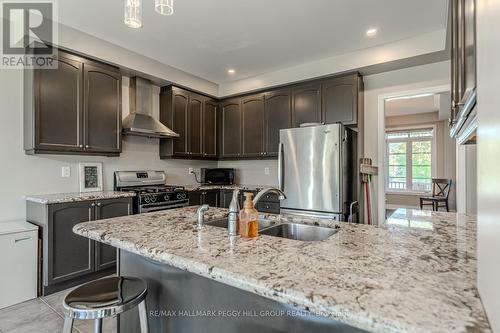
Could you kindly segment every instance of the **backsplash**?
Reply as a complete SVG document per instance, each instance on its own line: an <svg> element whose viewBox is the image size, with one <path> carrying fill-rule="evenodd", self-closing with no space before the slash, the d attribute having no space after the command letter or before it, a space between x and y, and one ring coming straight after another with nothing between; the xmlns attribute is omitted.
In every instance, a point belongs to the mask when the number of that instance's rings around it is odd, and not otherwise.
<svg viewBox="0 0 500 333"><path fill-rule="evenodd" d="M276 186L278 182L277 174L278 166L278 161L273 159L274 160L250 160L228 161L218 161L218 167L223 168L236 168L236 183L250 185L265 185ZM266 168L269 168L269 174L265 175Z"/></svg>

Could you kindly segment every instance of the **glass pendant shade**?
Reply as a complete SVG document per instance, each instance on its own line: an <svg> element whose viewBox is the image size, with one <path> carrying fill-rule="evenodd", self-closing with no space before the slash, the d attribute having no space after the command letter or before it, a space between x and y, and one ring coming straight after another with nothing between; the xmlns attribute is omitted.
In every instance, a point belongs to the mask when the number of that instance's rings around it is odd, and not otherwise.
<svg viewBox="0 0 500 333"><path fill-rule="evenodd" d="M124 22L128 27L135 28L141 28L142 26L142 9L141 0L125 0L125 5Z"/></svg>
<svg viewBox="0 0 500 333"><path fill-rule="evenodd" d="M171 15L174 13L173 4L173 0L155 0L155 9L159 14L166 15Z"/></svg>

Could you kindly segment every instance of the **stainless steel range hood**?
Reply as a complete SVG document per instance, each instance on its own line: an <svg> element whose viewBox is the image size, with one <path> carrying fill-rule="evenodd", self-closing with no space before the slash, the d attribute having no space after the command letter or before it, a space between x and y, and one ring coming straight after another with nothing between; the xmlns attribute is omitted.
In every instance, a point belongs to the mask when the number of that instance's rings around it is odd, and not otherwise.
<svg viewBox="0 0 500 333"><path fill-rule="evenodd" d="M137 77L130 78L130 89L129 93L130 97L130 113L123 121L123 134L128 135L134 135L155 138L164 138L179 137L179 135L152 117L152 86L151 82L143 78Z"/></svg>

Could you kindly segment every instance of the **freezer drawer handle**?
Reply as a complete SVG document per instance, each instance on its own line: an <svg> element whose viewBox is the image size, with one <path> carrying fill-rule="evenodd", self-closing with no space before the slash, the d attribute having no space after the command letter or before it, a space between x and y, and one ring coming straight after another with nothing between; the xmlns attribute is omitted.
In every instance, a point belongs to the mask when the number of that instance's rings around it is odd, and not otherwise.
<svg viewBox="0 0 500 333"><path fill-rule="evenodd" d="M27 240L31 239L31 237L27 237L23 238L15 239L15 243L16 243Z"/></svg>

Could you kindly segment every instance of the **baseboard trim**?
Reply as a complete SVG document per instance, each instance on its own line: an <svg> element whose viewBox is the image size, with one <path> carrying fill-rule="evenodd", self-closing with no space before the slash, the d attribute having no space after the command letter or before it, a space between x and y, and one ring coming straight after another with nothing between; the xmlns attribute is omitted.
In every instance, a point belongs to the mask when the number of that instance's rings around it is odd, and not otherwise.
<svg viewBox="0 0 500 333"><path fill-rule="evenodd" d="M408 208L406 209L420 209L420 207L419 206L403 205L390 204L386 204L385 207L387 209Z"/></svg>

